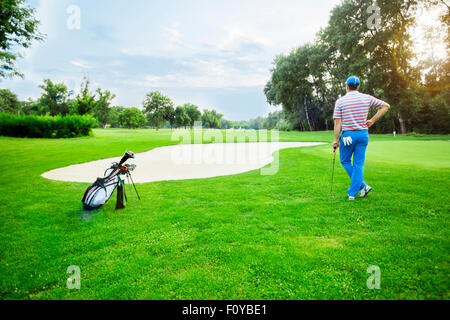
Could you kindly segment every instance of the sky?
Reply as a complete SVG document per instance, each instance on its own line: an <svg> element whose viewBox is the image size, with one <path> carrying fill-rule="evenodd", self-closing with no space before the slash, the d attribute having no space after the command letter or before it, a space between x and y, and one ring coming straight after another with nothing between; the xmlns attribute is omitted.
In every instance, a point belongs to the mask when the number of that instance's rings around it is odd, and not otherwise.
<svg viewBox="0 0 450 320"><path fill-rule="evenodd" d="M37 17L41 22L40 31L46 34L45 41L32 44L31 48L19 50L24 57L17 62L18 69L25 74L25 79L0 79L0 87L10 89L22 100L39 98L42 90L38 87L46 77L55 82L63 82L77 94L84 76L91 81L92 92L98 87L109 90L117 96L112 104L128 107L141 107L146 94L152 91L157 90L170 97L176 106L189 102L197 105L202 109L215 109L230 120L246 120L260 116L265 116L277 108L267 104L263 89L270 77L273 59L277 56L314 39L317 32L327 24L331 10L340 0L208 0L163 1L135 0L130 1L118 0L27 0L27 4L35 8Z"/></svg>

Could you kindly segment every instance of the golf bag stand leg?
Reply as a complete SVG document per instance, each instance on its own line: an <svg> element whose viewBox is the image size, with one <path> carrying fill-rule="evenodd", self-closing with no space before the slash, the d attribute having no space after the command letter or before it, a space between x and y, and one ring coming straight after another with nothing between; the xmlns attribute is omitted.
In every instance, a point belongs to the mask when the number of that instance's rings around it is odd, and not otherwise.
<svg viewBox="0 0 450 320"><path fill-rule="evenodd" d="M132 191L130 178L130 174L128 172L127 174L127 180L129 185L130 191L131 196L133 204L133 207L136 208L135 205L133 196Z"/></svg>

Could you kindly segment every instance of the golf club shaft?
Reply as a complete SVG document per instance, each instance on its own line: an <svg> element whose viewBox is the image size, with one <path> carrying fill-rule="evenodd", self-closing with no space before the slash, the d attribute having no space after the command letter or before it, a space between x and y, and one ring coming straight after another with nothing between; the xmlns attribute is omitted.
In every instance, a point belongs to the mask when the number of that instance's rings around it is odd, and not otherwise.
<svg viewBox="0 0 450 320"><path fill-rule="evenodd" d="M335 160L336 153L336 149L334 149L333 152L333 162L332 173L331 188L330 193L332 196L333 190L333 186L334 176Z"/></svg>

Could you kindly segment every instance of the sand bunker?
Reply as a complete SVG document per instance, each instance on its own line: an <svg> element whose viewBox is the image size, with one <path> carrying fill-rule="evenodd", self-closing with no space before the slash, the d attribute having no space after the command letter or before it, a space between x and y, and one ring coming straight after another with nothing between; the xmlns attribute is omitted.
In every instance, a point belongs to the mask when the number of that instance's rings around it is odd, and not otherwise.
<svg viewBox="0 0 450 320"><path fill-rule="evenodd" d="M292 142L262 142L258 143L226 143L198 144L183 144L161 147L142 153L136 154L135 159L131 159L126 162L138 165L133 173L135 182L140 183L169 180L197 179L236 174L262 168L271 163L271 165L261 170L261 174L275 174L278 170L278 150L288 148L312 146L319 145L324 143ZM121 157L117 157L68 166L47 172L41 175L48 179L63 181L92 183L98 177L102 177L106 169L114 162L118 162Z"/></svg>

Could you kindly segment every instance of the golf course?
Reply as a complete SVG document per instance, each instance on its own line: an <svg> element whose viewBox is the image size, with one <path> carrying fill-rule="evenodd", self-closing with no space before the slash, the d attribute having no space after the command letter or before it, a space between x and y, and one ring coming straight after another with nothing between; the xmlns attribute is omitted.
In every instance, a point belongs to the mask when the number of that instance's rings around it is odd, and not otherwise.
<svg viewBox="0 0 450 320"><path fill-rule="evenodd" d="M94 129L92 136L69 139L41 139L0 137L1 160L0 245L0 299L360 299L449 299L450 241L449 226L450 139L448 135L410 135L371 134L365 164L365 179L374 189L366 198L347 201L347 190L350 180L337 157L332 198L330 193L333 131L303 132L279 132L280 142L327 142L323 145L279 150L279 171L273 175L261 175L260 170L213 178L137 183L141 200L123 210L115 210L115 195L99 210L84 211L81 199L89 183L54 181L41 176L44 172L63 167L122 155L127 149L137 153L179 143L171 139L171 129ZM67 267L77 265L81 271L81 287L78 291L67 288ZM368 289L369 266L378 266L382 275L380 289Z"/></svg>

